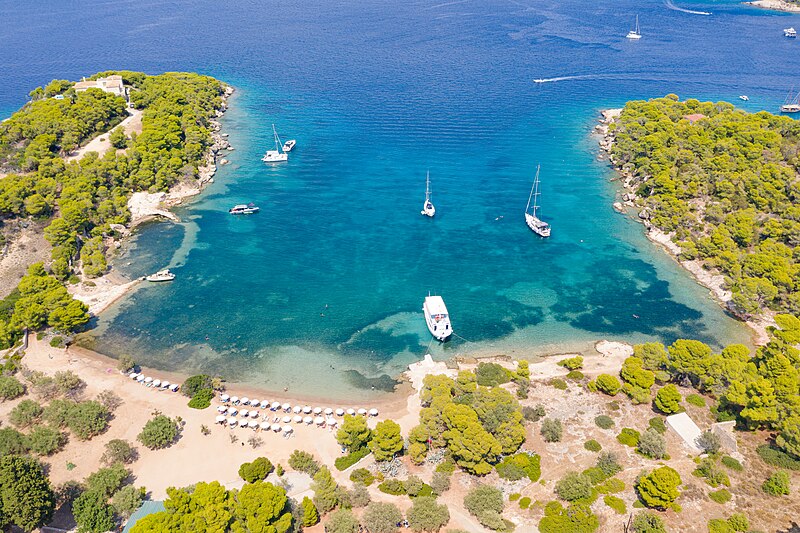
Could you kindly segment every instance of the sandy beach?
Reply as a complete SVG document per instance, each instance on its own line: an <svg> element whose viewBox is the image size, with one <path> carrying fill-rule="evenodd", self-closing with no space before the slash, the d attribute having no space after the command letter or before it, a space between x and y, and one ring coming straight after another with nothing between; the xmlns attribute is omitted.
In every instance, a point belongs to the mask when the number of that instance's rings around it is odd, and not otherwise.
<svg viewBox="0 0 800 533"><path fill-rule="evenodd" d="M753 6L758 8L778 11L791 12L795 13L800 12L800 4L789 2L782 0L755 0L751 2L742 2L745 4Z"/></svg>

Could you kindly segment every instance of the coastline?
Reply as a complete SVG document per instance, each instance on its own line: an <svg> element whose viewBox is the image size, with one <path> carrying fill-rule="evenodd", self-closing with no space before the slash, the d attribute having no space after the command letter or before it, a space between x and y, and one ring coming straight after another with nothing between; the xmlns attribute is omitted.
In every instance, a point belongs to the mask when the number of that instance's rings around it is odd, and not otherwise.
<svg viewBox="0 0 800 533"><path fill-rule="evenodd" d="M748 2L741 2L744 4L752 6L757 8L769 10L793 13L800 13L800 5L782 0L755 0Z"/></svg>
<svg viewBox="0 0 800 533"><path fill-rule="evenodd" d="M698 284L708 289L713 298L730 314L740 320L752 330L752 342L757 346L766 344L769 340L767 328L775 325L772 315L768 313L744 319L731 311L730 305L732 294L725 286L725 277L719 273L706 269L700 260L681 260L681 248L672 241L673 234L668 234L651 224L646 210L640 210L636 218L645 228L645 236L653 243L661 248L684 269L691 274ZM600 124L595 127L595 132L600 135L601 154L605 153L612 168L618 173L623 192L621 200L613 203L614 209L622 214L627 214L639 208L634 201L638 198L631 184L632 176L631 169L619 166L611 153L615 137L610 131L610 125L622 114L622 108L602 110Z"/></svg>

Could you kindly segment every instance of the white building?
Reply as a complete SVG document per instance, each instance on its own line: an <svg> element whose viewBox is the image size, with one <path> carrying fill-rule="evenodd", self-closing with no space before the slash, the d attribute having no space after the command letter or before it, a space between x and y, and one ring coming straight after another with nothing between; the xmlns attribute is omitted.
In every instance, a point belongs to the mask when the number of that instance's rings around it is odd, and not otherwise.
<svg viewBox="0 0 800 533"><path fill-rule="evenodd" d="M112 75L108 77L87 81L84 77L82 81L76 83L74 86L75 92L80 92L85 91L91 88L96 88L106 92L127 98L127 94L123 82L122 76L118 75Z"/></svg>

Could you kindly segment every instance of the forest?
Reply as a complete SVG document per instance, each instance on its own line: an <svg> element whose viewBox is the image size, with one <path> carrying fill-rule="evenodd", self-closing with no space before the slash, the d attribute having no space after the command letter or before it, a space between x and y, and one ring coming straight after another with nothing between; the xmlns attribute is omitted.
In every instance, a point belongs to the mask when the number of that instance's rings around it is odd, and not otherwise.
<svg viewBox="0 0 800 533"><path fill-rule="evenodd" d="M120 131L111 132L110 139L117 150L111 150L101 157L92 151L77 161L65 162L62 156L97 134L108 132L126 115L126 103L123 98L94 89L76 93L68 81L56 80L31 92L32 101L0 125L0 163L2 171L10 173L0 180L0 219L3 223L25 217L49 220L44 236L53 247L49 271L59 282L76 281L78 273L90 278L101 275L107 270L105 239L116 236L111 224L126 224L130 217L126 200L136 191L166 191L181 179L195 179L211 141L209 121L223 105L224 84L210 77L189 73L169 73L153 76L127 71L97 73L93 78L119 73L130 88L131 105L143 111L141 133L128 138ZM11 316L0 323L0 331L19 322Z"/></svg>
<svg viewBox="0 0 800 533"><path fill-rule="evenodd" d="M612 157L616 166L632 176L631 184L650 222L663 231L674 234L673 240L681 246L682 259L703 261L704 265L722 273L731 292L733 309L742 316L754 315L765 309L796 314L800 311L800 294L796 289L798 281L798 246L800 242L800 217L798 175L800 168L800 123L793 119L764 112L746 113L725 102L702 102L692 99L680 102L675 94L658 99L628 102L619 118L610 128L614 138Z"/></svg>

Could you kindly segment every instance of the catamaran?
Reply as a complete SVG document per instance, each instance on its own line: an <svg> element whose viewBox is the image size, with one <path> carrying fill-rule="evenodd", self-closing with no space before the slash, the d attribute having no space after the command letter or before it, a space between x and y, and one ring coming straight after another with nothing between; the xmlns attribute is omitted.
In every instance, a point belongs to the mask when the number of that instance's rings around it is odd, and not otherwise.
<svg viewBox="0 0 800 533"><path fill-rule="evenodd" d="M636 16L636 20L635 29L630 31L629 31L626 37L627 39L636 40L641 39L641 35L639 26L639 22L638 15Z"/></svg>
<svg viewBox="0 0 800 533"><path fill-rule="evenodd" d="M540 166L537 166L537 170L525 212L526 223L531 230L541 237L550 237L551 229L549 224L539 219L536 214L538 207L536 202L536 198L539 194L539 180ZM533 210L532 214L529 212L531 207L531 201L533 201Z"/></svg>
<svg viewBox="0 0 800 533"><path fill-rule="evenodd" d="M433 296L429 295L424 299L423 310L427 326L432 336L442 342L449 338L452 333L452 329L447 309L441 296Z"/></svg>
<svg viewBox="0 0 800 533"><path fill-rule="evenodd" d="M247 204L239 204L229 209L229 213L235 215L245 215L254 214L260 211L260 208L252 203Z"/></svg>
<svg viewBox="0 0 800 533"><path fill-rule="evenodd" d="M795 93L793 88L791 89L784 103L780 108L780 111L784 113L795 113L800 112L800 92Z"/></svg>
<svg viewBox="0 0 800 533"><path fill-rule="evenodd" d="M280 162L288 160L288 154L284 151L282 151L282 146L274 125L273 123L273 129L275 144L275 150L268 150L262 158L262 161L267 162Z"/></svg>
<svg viewBox="0 0 800 533"><path fill-rule="evenodd" d="M435 208L430 199L431 192L430 187L429 170L426 179L426 193L424 205L421 214L432 218L435 214Z"/></svg>

